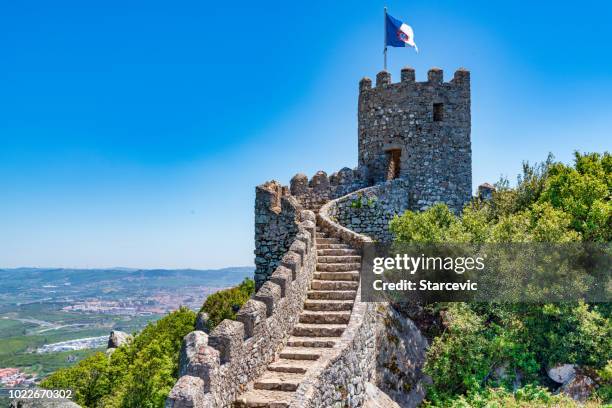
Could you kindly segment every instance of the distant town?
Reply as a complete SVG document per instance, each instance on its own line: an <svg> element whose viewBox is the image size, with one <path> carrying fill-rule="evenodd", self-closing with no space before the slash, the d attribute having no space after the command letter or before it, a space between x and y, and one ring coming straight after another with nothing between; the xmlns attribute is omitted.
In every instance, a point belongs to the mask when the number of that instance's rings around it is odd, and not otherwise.
<svg viewBox="0 0 612 408"><path fill-rule="evenodd" d="M105 349L110 331L115 329L133 333L139 331L147 324L183 306L198 310L207 296L221 289L235 285L254 272L252 267L239 267L220 270L136 270L118 269L102 270L54 269L22 268L18 269L0 269L0 389L31 387L53 371L73 364L93 353Z"/></svg>

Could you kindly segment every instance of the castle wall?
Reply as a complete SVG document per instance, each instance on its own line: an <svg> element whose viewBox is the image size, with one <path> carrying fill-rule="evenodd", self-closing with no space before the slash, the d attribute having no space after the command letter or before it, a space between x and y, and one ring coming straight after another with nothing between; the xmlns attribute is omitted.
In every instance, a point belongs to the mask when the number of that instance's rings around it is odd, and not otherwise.
<svg viewBox="0 0 612 408"><path fill-rule="evenodd" d="M364 78L360 83L358 110L358 126L359 166L365 170L370 185L385 181L389 175L390 151L400 152L399 165L399 177L408 180L412 187L415 209L423 210L437 202L444 202L456 211L460 211L462 207L471 198L471 147L470 76L468 71L459 69L450 82L443 82L443 72L439 69L429 70L427 82L416 82L413 68L402 69L401 82L392 84L390 74L385 71L378 73L374 89L370 79Z"/></svg>
<svg viewBox="0 0 612 408"><path fill-rule="evenodd" d="M291 195L295 197L304 208L309 210L318 211L321 206L330 200L343 196L351 192L367 186L367 180L358 168L352 170L346 167L332 174L328 177L324 171L318 171L309 182L306 175L298 173L291 179L290 186Z"/></svg>
<svg viewBox="0 0 612 408"><path fill-rule="evenodd" d="M395 215L401 215L412 206L410 198L411 187L407 180L396 179L384 183L356 191L337 200L335 205L329 208L329 214L341 225L357 233L366 235L378 241L385 242L391 242L393 237L389 229L389 223Z"/></svg>
<svg viewBox="0 0 612 408"><path fill-rule="evenodd" d="M310 211L301 211L298 223L298 233L267 282L246 302L238 312L236 321L225 319L208 335L202 331L194 331L185 336L180 354L179 378L169 395L165 404L166 408L230 407L238 394L244 391L247 384L260 376L274 359L276 353L286 342L299 318L300 313L316 267L316 234L315 215Z"/></svg>
<svg viewBox="0 0 612 408"><path fill-rule="evenodd" d="M335 347L327 354L318 360L314 366L310 368L301 384L296 391L296 395L289 408L347 407L356 408L362 407L365 401L366 384L374 379L377 352L376 347L376 341L380 327L377 323L376 303L361 303L361 285L357 293L355 302L348 325ZM371 238L348 229L335 221L333 214L339 202L343 201L345 197L328 202L321 208L317 217L319 226L331 236L336 237L356 248L362 248L364 244L373 242Z"/></svg>
<svg viewBox="0 0 612 408"><path fill-rule="evenodd" d="M255 210L255 264L256 268L254 278L257 290L269 279L294 240L298 230L298 217L301 207L298 201L289 195L288 190L275 181L271 181L256 187Z"/></svg>

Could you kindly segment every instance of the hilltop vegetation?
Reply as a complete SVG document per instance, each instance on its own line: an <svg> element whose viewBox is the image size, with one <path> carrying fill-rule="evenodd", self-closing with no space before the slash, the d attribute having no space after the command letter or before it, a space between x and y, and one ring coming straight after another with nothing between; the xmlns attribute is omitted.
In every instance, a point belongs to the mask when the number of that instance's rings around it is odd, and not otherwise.
<svg viewBox="0 0 612 408"><path fill-rule="evenodd" d="M585 372L598 379L599 387L592 395L593 403L610 402L612 395L612 333L611 307L610 303L590 304L579 302L556 304L522 304L440 303L428 306L426 310L434 324L426 328L432 340L427 356L425 371L434 380L427 394L427 404L433 406L574 406L573 401L551 395L552 384L546 375L546 369L558 363L577 364ZM505 180L499 183L490 203L477 201L465 208L461 216L456 216L442 203L420 213L408 212L394 219L390 225L397 242L440 243L564 242L589 241L609 243L612 236L612 155L606 154L577 154L573 167L555 162L550 158L538 167L525 164L516 188L510 188ZM503 368L504 376L494 375L497 368Z"/></svg>
<svg viewBox="0 0 612 408"><path fill-rule="evenodd" d="M71 367L58 370L41 383L42 387L52 389L71 389L75 391L74 401L86 408L160 408L164 406L165 399L178 377L178 366L180 347L184 336L195 329L196 313L184 307L167 315L155 323L151 323L138 333L130 344L120 347L109 358L105 353L99 352ZM208 297L201 309L210 315L209 329L213 329L223 318L235 318L235 313L254 291L254 280L246 279L236 287L219 291Z"/></svg>
<svg viewBox="0 0 612 408"><path fill-rule="evenodd" d="M105 353L99 352L72 367L59 370L43 381L42 387L52 389L73 389L75 393L75 401L82 406L90 408L97 407L131 407L135 408L162 407L166 397L178 375L178 356L183 337L193 329L195 322L195 313L187 308L182 308L155 322L150 324L138 334L130 344L120 347L108 358Z"/></svg>
<svg viewBox="0 0 612 408"><path fill-rule="evenodd" d="M208 314L209 318L207 324L210 331L225 319L235 320L237 312L240 308L251 296L255 290L255 281L246 277L241 284L235 287L217 292L207 297L200 311Z"/></svg>

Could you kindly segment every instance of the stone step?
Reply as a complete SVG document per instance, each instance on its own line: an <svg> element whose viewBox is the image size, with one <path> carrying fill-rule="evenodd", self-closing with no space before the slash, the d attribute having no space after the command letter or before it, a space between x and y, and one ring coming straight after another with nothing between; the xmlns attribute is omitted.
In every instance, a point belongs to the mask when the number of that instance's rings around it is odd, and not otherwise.
<svg viewBox="0 0 612 408"><path fill-rule="evenodd" d="M290 392L267 390L250 390L237 398L233 405L234 408L283 408L288 407L290 402L294 395L294 393Z"/></svg>
<svg viewBox="0 0 612 408"><path fill-rule="evenodd" d="M311 324L299 323L294 327L293 334L294 336L305 337L338 337L342 335L347 326L346 324Z"/></svg>
<svg viewBox="0 0 612 408"><path fill-rule="evenodd" d="M353 300L329 300L307 299L304 304L304 309L311 311L352 311L353 306L354 304Z"/></svg>
<svg viewBox="0 0 612 408"><path fill-rule="evenodd" d="M329 244L319 243L317 240L316 248L317 246L317 250L330 249L352 249L349 245L336 243L337 244Z"/></svg>
<svg viewBox="0 0 612 408"><path fill-rule="evenodd" d="M338 312L322 311L305 311L300 314L299 323L316 324L348 324L351 315L351 311Z"/></svg>
<svg viewBox="0 0 612 408"><path fill-rule="evenodd" d="M311 290L357 290L359 283L358 281L344 280L337 280L339 281L331 280L311 280Z"/></svg>
<svg viewBox="0 0 612 408"><path fill-rule="evenodd" d="M325 232L319 231L318 231L316 233L316 238L326 238L330 236Z"/></svg>
<svg viewBox="0 0 612 408"><path fill-rule="evenodd" d="M358 255L359 253L360 252L356 250L349 247L350 248L342 249L318 249L317 252L318 257L325 256L337 256Z"/></svg>
<svg viewBox="0 0 612 408"><path fill-rule="evenodd" d="M342 242L337 238L329 237L321 237L320 239L318 236L316 240L318 244L337 244Z"/></svg>
<svg viewBox="0 0 612 408"><path fill-rule="evenodd" d="M283 349L279 354L279 358L290 360L316 360L320 358L324 351L328 350L323 348L303 347L292 347L288 346Z"/></svg>
<svg viewBox="0 0 612 408"><path fill-rule="evenodd" d="M351 271L357 271L361 269L361 264L357 262L350 262L348 263L317 263L316 270L317 268L317 272L330 272Z"/></svg>
<svg viewBox="0 0 612 408"><path fill-rule="evenodd" d="M354 300L356 296L356 291L352 290L342 291L336 291L312 290L307 293L308 299L329 300Z"/></svg>
<svg viewBox="0 0 612 408"><path fill-rule="evenodd" d="M254 389L266 390L287 391L291 392L296 390L304 377L304 373L287 373L281 372L267 371L254 382Z"/></svg>
<svg viewBox="0 0 612 408"><path fill-rule="evenodd" d="M357 263L361 263L361 256L357 255L339 255L335 256L317 256L317 263L350 263L352 262Z"/></svg>
<svg viewBox="0 0 612 408"><path fill-rule="evenodd" d="M330 348L334 346L339 338L335 338L331 337L327 338L313 337L305 337L291 336L287 342L287 346L296 347L307 347L326 348Z"/></svg>
<svg viewBox="0 0 612 408"><path fill-rule="evenodd" d="M306 373L314 364L316 360L303 360L283 359L279 359L267 366L267 370L277 372L296 373Z"/></svg>
<svg viewBox="0 0 612 408"><path fill-rule="evenodd" d="M359 272L355 271L350 271L346 272L314 272L314 279L321 280L329 280L336 281L334 280L351 281L359 281Z"/></svg>

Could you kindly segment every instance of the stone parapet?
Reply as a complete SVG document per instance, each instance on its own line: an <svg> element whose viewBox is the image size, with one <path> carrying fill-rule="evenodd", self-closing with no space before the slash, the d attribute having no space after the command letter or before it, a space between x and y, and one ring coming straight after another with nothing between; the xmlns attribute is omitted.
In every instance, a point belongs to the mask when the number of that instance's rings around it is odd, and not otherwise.
<svg viewBox="0 0 612 408"><path fill-rule="evenodd" d="M289 191L303 207L317 212L321 206L331 200L345 195L351 192L362 188L366 186L367 178L361 169L351 169L346 167L328 176L325 171L318 171L309 181L306 175L298 173L291 179Z"/></svg>
<svg viewBox="0 0 612 408"><path fill-rule="evenodd" d="M293 242L298 232L299 216L302 207L298 201L290 195L288 189L274 180L256 187L255 210L255 264L256 268L254 277L257 290L265 283L279 264Z"/></svg>
<svg viewBox="0 0 612 408"><path fill-rule="evenodd" d="M373 381L376 369L376 340L377 336L376 313L376 303L361 303L361 286L359 286L348 326L331 351L319 359L314 367L309 370L305 378L297 389L296 394L290 405L291 408L311 408L340 406L345 407L361 407L365 400L366 383ZM319 226L330 235L338 238L356 248L362 248L364 244L373 241L369 237L351 230L341 225L331 216L339 204L347 200L346 196L339 199L333 200L323 206L318 215Z"/></svg>
<svg viewBox="0 0 612 408"><path fill-rule="evenodd" d="M303 210L297 216L297 229L294 239L288 246L293 249L287 251L282 258L282 265L278 265L271 274L273 278L265 282L253 296L238 312L236 321L226 319L209 334L199 331L192 332L185 337L181 352L179 372L180 377L166 401L166 408L179 408L230 407L236 396L252 381L263 373L268 365L274 360L276 354L285 344L298 319L311 280L316 268L316 233L314 223L315 216L311 211Z"/></svg>
<svg viewBox="0 0 612 408"><path fill-rule="evenodd" d="M415 209L409 182L402 179L396 179L356 191L331 202L325 206L325 215L352 232L362 234L381 242L390 242L393 237L389 230L389 223L394 216L403 214L407 210Z"/></svg>

